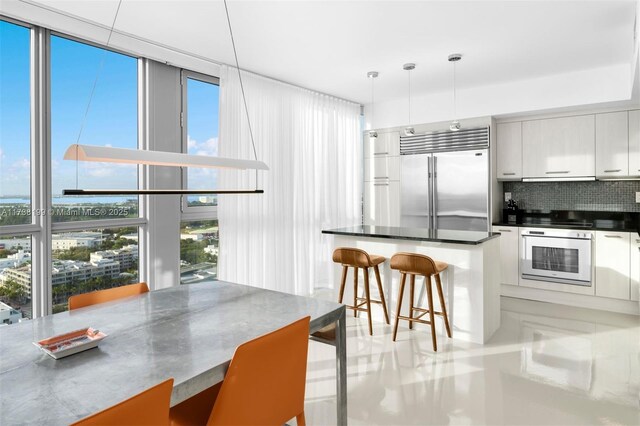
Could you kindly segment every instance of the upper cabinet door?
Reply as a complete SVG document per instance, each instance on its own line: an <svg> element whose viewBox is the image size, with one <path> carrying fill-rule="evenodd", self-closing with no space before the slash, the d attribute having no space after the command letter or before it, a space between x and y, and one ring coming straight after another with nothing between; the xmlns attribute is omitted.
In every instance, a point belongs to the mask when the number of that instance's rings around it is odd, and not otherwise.
<svg viewBox="0 0 640 426"><path fill-rule="evenodd" d="M628 118L629 128L628 132L629 142L629 176L640 176L640 110L633 110L628 112Z"/></svg>
<svg viewBox="0 0 640 426"><path fill-rule="evenodd" d="M522 178L522 122L519 121L515 123L501 123L496 126L496 142L498 146L498 180L510 180L514 179L518 180Z"/></svg>
<svg viewBox="0 0 640 426"><path fill-rule="evenodd" d="M518 180L522 178L522 122L515 122L513 123L501 123L496 125L497 131L496 135L497 149L497 180Z"/></svg>
<svg viewBox="0 0 640 426"><path fill-rule="evenodd" d="M399 132L390 132L388 133L379 133L377 138L370 138L366 132L365 135L365 145L364 150L365 158L369 158L383 156L396 156L400 155L400 136Z"/></svg>
<svg viewBox="0 0 640 426"><path fill-rule="evenodd" d="M556 118L552 119L524 121L522 125L523 149L523 177L542 178L595 177L595 119L593 115Z"/></svg>
<svg viewBox="0 0 640 426"><path fill-rule="evenodd" d="M627 111L600 114L596 114L595 119L596 151L596 177L601 178L625 177L629 175L629 140L628 135L629 131Z"/></svg>

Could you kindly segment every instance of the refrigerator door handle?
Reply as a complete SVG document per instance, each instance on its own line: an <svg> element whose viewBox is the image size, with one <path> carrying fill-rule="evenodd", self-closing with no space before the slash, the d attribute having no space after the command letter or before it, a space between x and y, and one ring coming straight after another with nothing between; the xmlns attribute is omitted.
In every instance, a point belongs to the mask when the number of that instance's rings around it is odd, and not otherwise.
<svg viewBox="0 0 640 426"><path fill-rule="evenodd" d="M433 193L432 189L433 175L433 156L429 154L428 159L428 180L427 184L428 192L428 212L427 210L428 218L428 225L429 229L433 229L433 212L432 197L431 199Z"/></svg>
<svg viewBox="0 0 640 426"><path fill-rule="evenodd" d="M437 204L437 156L434 155L432 158L433 165L432 170L433 170L432 175L432 180L431 178L432 183L431 194L432 198L431 207L431 213L433 220L432 219L433 224L432 229L436 230L438 227L438 219L437 215L438 211Z"/></svg>

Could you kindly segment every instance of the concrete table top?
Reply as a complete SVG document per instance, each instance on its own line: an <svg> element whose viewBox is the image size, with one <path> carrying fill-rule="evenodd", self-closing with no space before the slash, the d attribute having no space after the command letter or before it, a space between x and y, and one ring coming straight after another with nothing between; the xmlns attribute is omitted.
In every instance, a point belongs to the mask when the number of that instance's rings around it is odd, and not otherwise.
<svg viewBox="0 0 640 426"><path fill-rule="evenodd" d="M177 286L121 300L48 316L0 328L0 424L67 424L115 404L170 377L175 379L172 401L174 405L222 380L236 347L242 343L279 328L307 315L311 316L311 332L344 319L344 306L335 303L225 282L218 282ZM60 360L55 360L38 349L31 342L88 326L99 329L108 335L98 347Z"/></svg>

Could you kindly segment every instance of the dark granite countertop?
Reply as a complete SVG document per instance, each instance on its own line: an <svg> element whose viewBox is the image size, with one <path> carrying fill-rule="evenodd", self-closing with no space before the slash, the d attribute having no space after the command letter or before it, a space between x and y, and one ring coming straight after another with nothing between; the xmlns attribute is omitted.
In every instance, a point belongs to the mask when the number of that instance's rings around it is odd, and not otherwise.
<svg viewBox="0 0 640 426"><path fill-rule="evenodd" d="M491 232L467 231L436 229L394 227L374 226L355 226L351 227L323 230L322 233L327 234L369 237L420 241L431 242L437 242L457 244L476 245L499 236L499 233Z"/></svg>
<svg viewBox="0 0 640 426"><path fill-rule="evenodd" d="M494 226L536 227L566 229L611 231L622 232L636 232L640 234L640 214L632 212L612 212L590 211L554 211L522 210L522 216L521 223L510 223L505 221L495 222Z"/></svg>
<svg viewBox="0 0 640 426"><path fill-rule="evenodd" d="M626 232L638 233L638 229L634 227L614 226L616 225L608 226L599 226L595 225L591 226L586 225L584 226L569 224L569 225L545 223L521 223L521 224L501 222L494 222L493 226L509 226L527 228L543 228L560 229L583 230L603 231Z"/></svg>

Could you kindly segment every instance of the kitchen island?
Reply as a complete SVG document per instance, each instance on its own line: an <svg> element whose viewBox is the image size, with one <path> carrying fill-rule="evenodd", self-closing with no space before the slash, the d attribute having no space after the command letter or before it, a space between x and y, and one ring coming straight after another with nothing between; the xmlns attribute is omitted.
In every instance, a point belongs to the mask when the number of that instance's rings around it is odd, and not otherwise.
<svg viewBox="0 0 640 426"><path fill-rule="evenodd" d="M453 334L453 338L482 344L488 341L500 325L500 256L499 233L488 232L373 226L356 226L344 228L322 230L323 234L333 235L333 247L355 247L366 251L371 254L382 255L388 259L397 252L408 252L426 255L436 260L447 262L449 267L442 277L446 302ZM385 295L393 325L397 304L400 273L397 271L391 271L388 260L382 265L381 272ZM337 295L340 279L341 268L337 267L332 278L337 300ZM383 321L382 311L379 306L373 306L373 316L374 320ZM445 336L443 322L437 318L436 323L438 334ZM424 286L421 279L417 279L416 289L422 297ZM404 296L403 315L408 315L408 297ZM347 285L347 292L344 301L352 300L352 294L347 294L351 286ZM414 328L426 330L421 324L415 324ZM399 328L408 326L406 322L402 321ZM437 300L435 310L439 310ZM404 292L408 292L408 285Z"/></svg>

